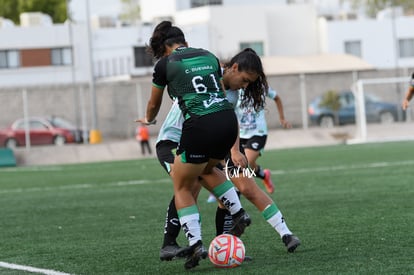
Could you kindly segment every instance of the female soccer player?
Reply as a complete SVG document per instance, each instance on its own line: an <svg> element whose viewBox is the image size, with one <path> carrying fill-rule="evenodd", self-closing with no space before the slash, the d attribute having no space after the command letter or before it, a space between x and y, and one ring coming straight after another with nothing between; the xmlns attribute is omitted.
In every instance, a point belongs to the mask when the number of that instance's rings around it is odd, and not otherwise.
<svg viewBox="0 0 414 275"><path fill-rule="evenodd" d="M406 94L402 103L402 107L404 111L405 110L408 108L409 102L412 98L414 95L414 73L413 73L410 81L410 85L408 89L407 90Z"/></svg>
<svg viewBox="0 0 414 275"><path fill-rule="evenodd" d="M236 114L238 118L240 130L240 143L243 147L250 167L255 170L255 175L263 180L264 185L268 193L274 193L274 185L271 179L271 174L269 169L263 169L256 163L266 143L268 130L267 129L267 124L265 116L265 112L263 108L257 111L251 106L245 105L239 102L235 108ZM292 128L291 124L285 119L282 101L277 92L269 87L266 96L275 102L279 115L280 122L283 128Z"/></svg>
<svg viewBox="0 0 414 275"><path fill-rule="evenodd" d="M263 87L267 87L266 78L264 74L260 59L253 50L247 49L234 56L229 63L225 65L223 80L225 87L234 89L227 91L227 96L234 105L238 102L239 96L238 89L245 87L243 96L241 99L241 104L253 104L253 108L258 109L263 108L264 100L264 91ZM293 252L300 243L299 239L290 232L281 214L276 205L269 196L258 187L253 178L243 177L238 178L232 178L233 183L237 186L241 193L255 205L264 217L281 236L289 252ZM183 118L175 102L161 128L156 146L158 158L162 166L169 172L171 171L171 166L173 159L173 153L180 139ZM167 216L165 224L164 237L164 241L160 253L160 260L170 260L176 256L179 247L176 241L180 228L174 204L174 196L167 210ZM226 210L222 207L217 207L216 222L217 235L229 231L232 222ZM260 77L254 82L249 83L243 80L248 72L256 72ZM240 152L232 151L233 155ZM199 189L194 192L198 195Z"/></svg>
<svg viewBox="0 0 414 275"><path fill-rule="evenodd" d="M233 184L214 168L235 144L238 137L238 124L232 106L225 97L221 81L221 69L217 58L207 50L188 47L183 32L168 21L164 21L157 25L150 40L149 49L155 58L159 59L154 68L151 96L147 105L146 118L137 121L149 124L153 124L160 108L164 89L167 85L170 97L177 98L180 109L184 117L184 121L180 140L174 161L174 169L171 175L174 185L175 204L180 223L189 242L189 247L181 252L188 255L184 267L188 269L197 266L201 258L206 258L207 252L202 243L200 220L199 213L193 193L198 177L202 175L206 186L223 204L231 213L234 223L230 233L237 235L241 235L250 223L250 218L241 205ZM248 164L245 159L239 159L238 164L244 167Z"/></svg>
<svg viewBox="0 0 414 275"><path fill-rule="evenodd" d="M274 187L270 177L270 171L266 169L262 170L256 162L257 158L260 156L260 152L264 147L267 137L267 128L263 106L258 108L250 102L246 103L240 100L244 95L245 91L239 89L239 98L235 110L238 117L240 130L240 151L244 153L248 159L249 167L254 170L255 175L263 179L266 189L269 193L273 193ZM289 253L294 251L300 245L300 241L298 237L292 234L286 224L282 214L272 199L258 187L253 177L232 177L232 182L245 197L254 204L261 213L265 219L279 234ZM264 88L266 92L266 96L274 99L279 111L280 122L284 128L291 128L291 124L284 118L283 106L279 97L274 90L266 86ZM228 168L230 168L230 174L234 174L232 170L237 169L237 165L233 164L231 157L226 160ZM217 215L226 216L227 209L218 209ZM217 234L220 234L219 227L217 227Z"/></svg>

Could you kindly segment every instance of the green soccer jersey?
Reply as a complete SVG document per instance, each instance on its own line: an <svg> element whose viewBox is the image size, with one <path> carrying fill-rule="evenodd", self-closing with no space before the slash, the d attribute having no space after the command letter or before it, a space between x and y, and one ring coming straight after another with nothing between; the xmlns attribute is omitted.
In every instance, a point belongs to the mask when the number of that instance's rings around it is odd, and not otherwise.
<svg viewBox="0 0 414 275"><path fill-rule="evenodd" d="M200 116L224 110L232 109L232 105L228 102L220 85L221 73L221 69L218 59L211 53L203 49L180 47L167 57L164 57L155 65L153 77L153 85L162 89L167 86L170 97L178 99L180 108L184 114L185 120L192 115Z"/></svg>

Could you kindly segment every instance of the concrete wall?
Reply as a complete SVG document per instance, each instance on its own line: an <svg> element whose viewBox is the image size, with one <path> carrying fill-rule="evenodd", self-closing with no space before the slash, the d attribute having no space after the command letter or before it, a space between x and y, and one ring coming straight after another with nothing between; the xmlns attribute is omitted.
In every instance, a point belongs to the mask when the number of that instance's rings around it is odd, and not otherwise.
<svg viewBox="0 0 414 275"><path fill-rule="evenodd" d="M102 134L104 140L133 138L136 126L135 119L143 117L150 94L151 84L151 77L141 77L133 81L110 83L97 83L96 88L98 127ZM351 72L347 72L323 74L311 74L305 75L305 85L306 93L305 98L301 98L299 75L268 76L268 80L271 86L278 91L283 101L286 118L296 127L303 127L303 116L307 117L306 107L302 106L302 99L307 104L315 97L333 89L338 91L349 89L353 82L355 77L364 78L395 77L395 70L378 70L359 72L356 76ZM88 86L74 87L68 85L64 86L46 86L27 89L29 105L29 115L52 115L61 116L81 126L85 123L87 129L91 129L91 96ZM7 126L13 121L23 116L22 89L0 89L0 128ZM409 83L398 85L377 85L370 88L376 93L385 100L399 104ZM171 105L171 100L165 91L161 109L157 119L159 123L150 127L150 134L156 135ZM280 128L279 119L274 102L268 101L266 106L269 129ZM408 80L410 71L400 72L401 76L406 75Z"/></svg>

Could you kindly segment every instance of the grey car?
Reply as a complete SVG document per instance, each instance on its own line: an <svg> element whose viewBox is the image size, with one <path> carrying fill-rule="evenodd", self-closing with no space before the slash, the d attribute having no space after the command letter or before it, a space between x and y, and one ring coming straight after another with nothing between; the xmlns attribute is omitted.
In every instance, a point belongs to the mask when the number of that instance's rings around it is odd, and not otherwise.
<svg viewBox="0 0 414 275"><path fill-rule="evenodd" d="M328 128L338 124L340 125L351 124L355 123L355 99L353 93L350 91L344 91L339 93L339 101L341 106L338 112L337 122L335 119L335 112L330 108L320 105L320 104L324 96L319 96L312 100L308 107L308 112L309 118L312 124ZM365 93L365 104L366 118L367 122L387 123L391 123L398 120L399 105L391 103L385 102L373 95Z"/></svg>

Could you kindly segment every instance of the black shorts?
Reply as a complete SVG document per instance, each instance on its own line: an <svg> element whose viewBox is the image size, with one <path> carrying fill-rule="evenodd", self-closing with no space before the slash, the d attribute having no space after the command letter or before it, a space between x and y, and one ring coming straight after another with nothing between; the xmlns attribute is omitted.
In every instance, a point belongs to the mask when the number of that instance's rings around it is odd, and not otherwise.
<svg viewBox="0 0 414 275"><path fill-rule="evenodd" d="M245 150L243 149L247 148L255 151L259 151L263 149L266 143L267 137L268 136L254 136L248 139L240 139L240 147L239 149L241 153L245 155ZM226 166L230 171L232 171L237 168L232 161L230 152L225 158Z"/></svg>
<svg viewBox="0 0 414 275"><path fill-rule="evenodd" d="M168 140L161 140L163 141L159 141L156 145L156 149L157 157L161 165L167 172L168 173L170 173L171 169L169 165L174 163L175 154L178 144L179 143Z"/></svg>
<svg viewBox="0 0 414 275"><path fill-rule="evenodd" d="M254 136L248 139L240 139L240 144L243 148L247 148L256 151L261 151L265 146L267 138L267 135L263 135L265 136Z"/></svg>
<svg viewBox="0 0 414 275"><path fill-rule="evenodd" d="M181 139L177 151L177 155L181 155L181 160L186 163L202 163L206 162L210 159L223 159L228 153L236 140L238 133L238 125L237 118L233 110L227 110L197 117L191 117L184 122L183 126Z"/></svg>

